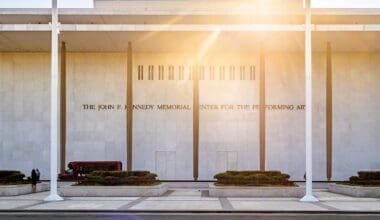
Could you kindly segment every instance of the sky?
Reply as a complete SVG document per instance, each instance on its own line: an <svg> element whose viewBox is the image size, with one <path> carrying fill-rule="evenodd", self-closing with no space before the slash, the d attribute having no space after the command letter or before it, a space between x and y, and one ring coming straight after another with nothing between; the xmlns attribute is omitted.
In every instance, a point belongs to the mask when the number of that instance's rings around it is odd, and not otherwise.
<svg viewBox="0 0 380 220"><path fill-rule="evenodd" d="M380 8L380 0L312 0L312 7L317 8ZM51 7L51 0L0 0L0 8L46 8ZM63 8L89 8L93 7L93 0L58 0L58 7Z"/></svg>
<svg viewBox="0 0 380 220"><path fill-rule="evenodd" d="M51 7L51 0L0 0L0 8L47 8ZM63 8L89 8L93 7L93 0L58 0L58 7Z"/></svg>
<svg viewBox="0 0 380 220"><path fill-rule="evenodd" d="M312 0L312 7L315 8L380 8L380 0Z"/></svg>

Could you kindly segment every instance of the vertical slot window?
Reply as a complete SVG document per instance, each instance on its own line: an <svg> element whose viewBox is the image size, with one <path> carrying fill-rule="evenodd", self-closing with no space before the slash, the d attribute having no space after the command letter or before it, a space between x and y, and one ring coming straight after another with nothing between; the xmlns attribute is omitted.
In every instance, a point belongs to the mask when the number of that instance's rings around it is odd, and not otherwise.
<svg viewBox="0 0 380 220"><path fill-rule="evenodd" d="M174 66L172 65L170 65L168 69L168 79L170 80L174 80Z"/></svg>
<svg viewBox="0 0 380 220"><path fill-rule="evenodd" d="M205 74L205 70L204 66L200 66L198 71L199 73L199 80L204 80Z"/></svg>
<svg viewBox="0 0 380 220"><path fill-rule="evenodd" d="M235 80L235 66L231 65L229 69L229 76L230 74L229 79L231 80Z"/></svg>
<svg viewBox="0 0 380 220"><path fill-rule="evenodd" d="M199 67L194 65L194 67L193 65L190 69L190 76L191 80L193 80L197 78L199 81Z"/></svg>
<svg viewBox="0 0 380 220"><path fill-rule="evenodd" d="M180 66L179 67L179 72L178 70L179 78L178 76L179 80L184 80L184 66L182 65Z"/></svg>
<svg viewBox="0 0 380 220"><path fill-rule="evenodd" d="M209 71L209 78L210 80L214 80L215 78L215 70L214 66L210 66Z"/></svg>
<svg viewBox="0 0 380 220"><path fill-rule="evenodd" d="M240 66L240 80L245 80L246 76L245 75L245 66Z"/></svg>
<svg viewBox="0 0 380 220"><path fill-rule="evenodd" d="M251 65L250 67L250 71L249 78L251 80L255 80L255 66Z"/></svg>
<svg viewBox="0 0 380 220"><path fill-rule="evenodd" d="M163 65L159 65L159 75L158 79L160 80L164 80L164 66Z"/></svg>
<svg viewBox="0 0 380 220"><path fill-rule="evenodd" d="M189 80L193 80L193 73L194 75L193 71L193 67L189 66L188 71L189 69Z"/></svg>
<svg viewBox="0 0 380 220"><path fill-rule="evenodd" d="M143 65L138 65L138 80L143 80Z"/></svg>
<svg viewBox="0 0 380 220"><path fill-rule="evenodd" d="M150 80L154 80L154 66L153 65L149 65L148 70L148 79Z"/></svg>
<svg viewBox="0 0 380 220"><path fill-rule="evenodd" d="M219 75L220 80L225 80L225 67L224 66L220 66L220 75L219 73L220 77Z"/></svg>

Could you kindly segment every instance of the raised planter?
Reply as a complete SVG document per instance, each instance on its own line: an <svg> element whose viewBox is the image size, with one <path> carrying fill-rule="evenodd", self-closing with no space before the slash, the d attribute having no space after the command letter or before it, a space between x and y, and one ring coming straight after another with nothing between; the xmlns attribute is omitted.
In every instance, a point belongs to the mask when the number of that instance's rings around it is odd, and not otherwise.
<svg viewBox="0 0 380 220"><path fill-rule="evenodd" d="M338 184L332 183L334 184L329 184L328 189L331 192L335 193L342 194L354 197L363 197L380 198L380 187L364 186L358 186L348 185Z"/></svg>
<svg viewBox="0 0 380 220"><path fill-rule="evenodd" d="M305 195L305 187L287 186L230 186L217 186L213 183L209 183L209 193L211 197L295 197L300 198Z"/></svg>
<svg viewBox="0 0 380 220"><path fill-rule="evenodd" d="M166 184L161 183L161 184L149 186L75 186L73 185L59 188L58 190L60 195L66 197L155 197L160 196L167 192L168 188Z"/></svg>
<svg viewBox="0 0 380 220"><path fill-rule="evenodd" d="M14 196L28 194L32 193L32 185L30 184L20 184L16 185L0 185L0 196ZM37 193L38 192L48 191L50 189L50 185L47 183L38 183L36 189Z"/></svg>

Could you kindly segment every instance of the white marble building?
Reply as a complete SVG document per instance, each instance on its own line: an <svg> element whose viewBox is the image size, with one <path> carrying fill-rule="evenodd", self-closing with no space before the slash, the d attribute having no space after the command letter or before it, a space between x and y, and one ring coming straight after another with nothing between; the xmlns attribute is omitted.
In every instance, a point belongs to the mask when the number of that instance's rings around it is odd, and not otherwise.
<svg viewBox="0 0 380 220"><path fill-rule="evenodd" d="M159 110L156 105L171 104L192 105L192 85L187 68L190 58L184 54L155 54L135 53L134 58L134 105L154 105L154 110L134 109L133 153L135 169L150 169L169 179L192 179L192 111L187 109L177 110ZM200 81L200 105L217 105L219 109L204 106L200 111L200 151L199 155L200 179L211 179L214 173L227 169L258 169L259 160L258 133L258 109L240 110L237 105L258 105L257 56L246 60L235 54L220 58L219 63L204 57L205 79ZM125 110L85 110L83 104L125 105L125 53L68 53L67 58L68 87L67 146L67 161L82 160L119 160L126 163L125 138ZM38 166L46 176L49 166L49 105L47 101L49 96L49 56L45 53L1 53L1 157L0 164L2 168L27 170ZM379 167L379 148L376 141L380 118L377 112L380 101L377 93L380 80L377 71L380 60L379 53L338 53L333 55L334 73L334 112L333 178L340 180L352 175L359 169L375 169ZM304 172L304 110L275 110L267 110L267 169L278 169L291 174L294 179L301 179ZM270 53L266 59L266 97L268 105L304 105L303 67L302 54ZM325 180L325 106L324 101L325 63L323 54L315 54L313 63L314 77L314 155L315 179ZM245 71L247 79L241 81L238 70L243 65L256 67L254 80L249 79L249 71ZM229 69L225 75L225 80L220 79L220 66L226 64L226 68L235 65L235 80L230 80ZM165 80L158 80L158 65L164 65ZM144 80L137 80L139 64L144 66ZM174 63L174 80L168 80L168 67ZM148 80L148 65L154 65L154 80ZM179 68L185 65L184 80L179 80ZM215 67L214 80L210 79L210 65ZM234 109L221 109L220 105L234 105Z"/></svg>
<svg viewBox="0 0 380 220"><path fill-rule="evenodd" d="M266 108L265 165L268 170L280 170L290 174L293 180L302 180L305 172L305 84L302 33L289 32L263 36L258 33L221 33L205 51L203 41L210 39L209 33L180 31L174 32L80 32L70 31L72 26L62 26L61 40L67 43L66 73L67 77L67 111L66 162L81 160L121 160L125 169L127 162L126 139L126 91L127 61L126 42L131 41L133 46L133 142L133 169L157 172L160 179L173 180L193 180L193 81L191 75L196 67L199 78L199 180L211 180L216 173L226 170L260 169L259 120L260 42L265 42L265 92ZM353 31L340 33L317 32L313 36L313 166L315 180L326 181L326 42L332 42L332 125L332 180L343 180L361 170L380 168L380 146L377 139L380 128L380 98L379 94L380 80L380 36L378 31L358 33ZM43 179L49 179L50 119L50 73L49 32L8 32L1 32L0 45L0 169L19 169L26 173L37 166L41 171ZM108 1L97 1L95 5L99 11L83 10L62 10L61 24L108 24L159 23L174 19L173 23L181 25L197 22L203 24L208 20L203 16L196 17L198 11L206 14L209 5L195 7L180 18L157 7L159 1L140 3L133 1L138 12L146 6L148 13L137 16L131 15L129 8L113 14ZM49 18L44 11L35 9L29 12L38 13L40 17L22 12L4 10L0 18L0 23L32 23L44 22ZM321 11L316 22L321 24L352 23L366 24L380 19L380 12L368 19L348 13L339 18L331 11L332 21L326 22ZM223 17L226 9L220 6L218 18L209 15L210 22L217 24L225 22L232 23L258 22L254 15L247 14L248 18ZM174 6L162 3L168 10L172 7L185 14L187 6L177 2ZM286 15L297 24L298 15ZM179 105L168 109L163 109L163 105ZM95 105L95 110L87 109L89 105ZM86 12L90 17L82 16Z"/></svg>

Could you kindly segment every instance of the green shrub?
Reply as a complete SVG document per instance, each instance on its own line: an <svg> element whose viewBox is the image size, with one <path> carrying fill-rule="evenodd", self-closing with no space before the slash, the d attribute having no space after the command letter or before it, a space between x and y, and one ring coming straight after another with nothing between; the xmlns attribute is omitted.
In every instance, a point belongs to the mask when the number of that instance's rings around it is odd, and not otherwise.
<svg viewBox="0 0 380 220"><path fill-rule="evenodd" d="M370 186L380 186L380 171L359 171L358 174L358 176L351 176L348 181L343 182L343 184L353 185Z"/></svg>
<svg viewBox="0 0 380 220"><path fill-rule="evenodd" d="M349 179L350 182L354 182L360 180L358 176L351 176Z"/></svg>
<svg viewBox="0 0 380 220"><path fill-rule="evenodd" d="M358 177L363 180L380 180L380 171L359 171L358 173Z"/></svg>
<svg viewBox="0 0 380 220"><path fill-rule="evenodd" d="M24 180L22 179L26 176L24 174L20 173L15 173L10 175L5 179L7 179L11 181L19 181Z"/></svg>
<svg viewBox="0 0 380 220"><path fill-rule="evenodd" d="M26 176L24 174L19 171L11 170L1 170L0 173L0 179L3 180L13 180L11 181L24 180L22 179Z"/></svg>
<svg viewBox="0 0 380 220"><path fill-rule="evenodd" d="M264 185L286 185L291 186L295 184L289 180L290 176L288 174L284 174L279 171L264 171L246 170L244 171L228 171L221 173L215 174L214 178L218 180L216 184L225 185L253 185L257 186Z"/></svg>
<svg viewBox="0 0 380 220"><path fill-rule="evenodd" d="M25 175L22 172L14 170L0 170L0 184L17 184L26 183L28 182L24 180Z"/></svg>
<svg viewBox="0 0 380 220"><path fill-rule="evenodd" d="M153 185L158 183L160 181L156 180L157 175L148 171L94 171L86 175L85 179L80 182L79 185Z"/></svg>

